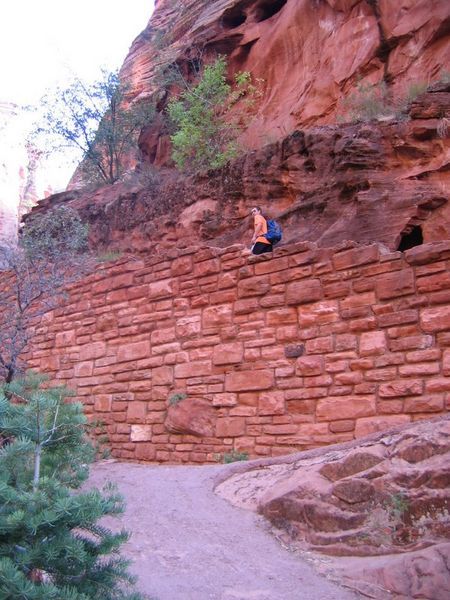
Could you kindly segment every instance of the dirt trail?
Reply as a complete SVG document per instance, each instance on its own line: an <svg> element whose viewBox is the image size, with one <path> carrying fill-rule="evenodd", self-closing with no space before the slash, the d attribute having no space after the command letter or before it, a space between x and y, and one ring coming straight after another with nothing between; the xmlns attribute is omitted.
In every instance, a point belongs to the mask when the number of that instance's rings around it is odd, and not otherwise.
<svg viewBox="0 0 450 600"><path fill-rule="evenodd" d="M119 519L108 520L108 525L115 529L125 528L133 534L123 553L133 560L132 572L139 576L139 589L155 600L355 600L358 596L318 575L308 563L286 550L268 532L264 519L250 512L232 506L213 492L214 479L226 466L154 466L107 461L95 464L88 484L100 487L107 481L115 482L128 503L126 513Z"/></svg>

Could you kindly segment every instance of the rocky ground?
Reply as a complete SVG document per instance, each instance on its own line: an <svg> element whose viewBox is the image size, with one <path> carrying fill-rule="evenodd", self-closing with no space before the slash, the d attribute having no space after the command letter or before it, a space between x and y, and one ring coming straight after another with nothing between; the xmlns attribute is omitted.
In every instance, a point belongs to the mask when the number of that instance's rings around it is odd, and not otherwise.
<svg viewBox="0 0 450 600"><path fill-rule="evenodd" d="M295 555L271 536L265 518L232 505L214 493L213 488L217 477L226 477L233 465L211 466L156 466L105 461L94 466L89 484L100 486L107 481L115 482L126 499L127 510L120 520L112 519L107 523L117 530L124 527L133 534L123 553L133 560L132 571L139 577L139 588L154 600L299 600L352 600L359 596L316 573L315 569L301 556Z"/></svg>
<svg viewBox="0 0 450 600"><path fill-rule="evenodd" d="M330 557L329 561L321 564L323 572L338 574L345 583L365 596L382 600L386 598L432 600L450 598L450 415L433 420L415 423L402 428L343 445L296 454L265 463L235 466L236 473L217 486L217 492L237 506L259 512L270 520L285 543L302 550L319 552Z"/></svg>

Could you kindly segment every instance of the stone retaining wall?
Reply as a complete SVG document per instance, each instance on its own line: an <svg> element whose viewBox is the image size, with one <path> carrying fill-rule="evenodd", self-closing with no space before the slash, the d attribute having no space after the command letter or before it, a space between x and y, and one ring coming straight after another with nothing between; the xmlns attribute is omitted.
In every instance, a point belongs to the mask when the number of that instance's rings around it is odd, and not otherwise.
<svg viewBox="0 0 450 600"><path fill-rule="evenodd" d="M404 253L385 253L376 245L357 247L351 243L332 250L319 250L312 244L302 243L277 250L272 257L249 257L240 245L225 249L203 248L175 251L146 260L125 259L101 268L70 291L70 298L63 307L45 315L37 327L32 350L28 356L30 365L75 388L88 413L105 422L114 457L165 462L213 462L219 455L232 450L248 452L250 456L270 456L352 439L396 424L444 413L450 407L450 241L420 246Z"/></svg>

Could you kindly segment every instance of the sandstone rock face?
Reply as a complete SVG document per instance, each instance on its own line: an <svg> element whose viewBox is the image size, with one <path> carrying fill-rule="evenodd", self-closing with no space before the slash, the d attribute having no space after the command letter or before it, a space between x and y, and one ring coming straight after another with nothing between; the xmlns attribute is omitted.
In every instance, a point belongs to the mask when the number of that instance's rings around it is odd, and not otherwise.
<svg viewBox="0 0 450 600"><path fill-rule="evenodd" d="M348 584L372 598L415 598L435 600L446 597L450 591L449 563L450 507L450 417L445 417L439 420L417 423L391 433L361 440L360 444L301 454L278 460L271 465L240 467L239 472L218 486L217 492L240 506L259 511L284 532L284 539L304 548L336 556L330 564Z"/></svg>
<svg viewBox="0 0 450 600"><path fill-rule="evenodd" d="M283 140L246 155L222 169L194 176L181 177L168 170L161 171L157 183L146 185L138 180L100 189L95 193L52 197L40 204L43 209L62 201L70 201L89 223L93 245L133 252L196 244L199 240L221 247L251 239L250 207L258 203L268 215L279 220L283 228L283 244L304 240L316 242L320 247L331 247L349 239L365 244L375 241L383 243L390 250L407 249L409 237L411 244L450 239L450 170L450 138L440 138L438 114L450 116L450 87L440 86L447 91L429 91L413 104L414 117L405 122L380 124L370 123L341 126L323 126L295 132ZM435 96L445 96L445 108L435 109Z"/></svg>
<svg viewBox="0 0 450 600"><path fill-rule="evenodd" d="M392 250L450 237L450 170L450 89L445 68L450 63L449 8L448 1L332 0L317 2L310 0L186 0L179 2L160 0L148 26L134 42L120 74L130 87L131 100L150 96L157 105L157 117L153 124L142 131L139 143L142 157L141 172L123 183L79 196L75 205L91 225L92 245L133 252L164 247L185 247L201 241L222 247L249 239L249 207L259 203L267 214L280 220L284 230L284 243L307 239L327 248L349 239L362 243L381 242ZM210 63L219 52L228 55L230 78L241 69L264 81L261 98L248 110L238 102L235 112L242 119L241 157L223 169L185 178L171 168L170 143L164 111L177 86L164 82L160 70L175 63L188 81L193 77L189 62L198 59L199 51L204 61ZM338 125L348 117L348 104L369 85L384 82L397 111L401 98L413 98L397 122L392 112L378 121L362 115L363 123ZM145 168L157 165L157 176L145 177ZM50 199L46 207L66 198ZM428 92L417 95L427 84Z"/></svg>
<svg viewBox="0 0 450 600"><path fill-rule="evenodd" d="M448 40L449 7L447 0L420 0L416 2L387 0L328 0L322 3L305 0L188 0L177 2L165 0L157 3L155 12L148 26L134 42L122 68L122 77L130 83L136 97L155 94L161 107L166 101L158 74L161 64L177 61L180 66L185 67L195 48L202 48L207 58L223 52L229 56L230 76L240 70L248 70L257 78L264 79L264 92L257 109L246 124L245 142L252 148L259 148L270 140L279 139L296 129L314 125L335 123L336 115L343 113L343 99L354 92L359 83L387 82L397 100L407 94L412 83L436 81L450 59L450 46ZM166 157L156 142L147 138L148 155L159 161Z"/></svg>

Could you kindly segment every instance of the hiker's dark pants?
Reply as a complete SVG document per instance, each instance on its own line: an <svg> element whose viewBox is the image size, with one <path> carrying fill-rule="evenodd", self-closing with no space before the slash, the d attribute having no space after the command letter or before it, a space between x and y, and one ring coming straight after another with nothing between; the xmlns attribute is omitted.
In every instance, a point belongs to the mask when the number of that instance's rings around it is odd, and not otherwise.
<svg viewBox="0 0 450 600"><path fill-rule="evenodd" d="M261 242L256 242L253 247L252 249L252 253L256 255L262 254L267 252L271 252L273 248L272 244L268 244Z"/></svg>

